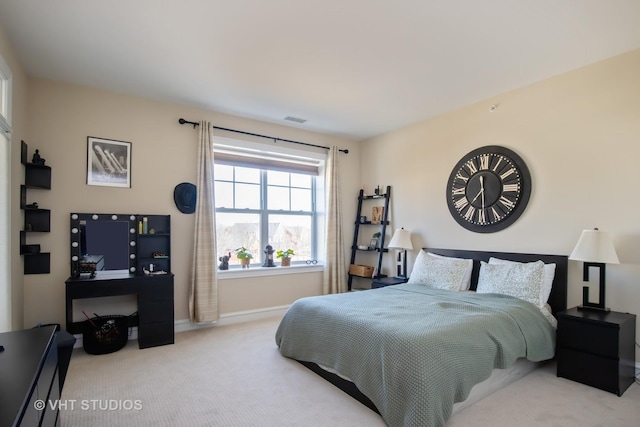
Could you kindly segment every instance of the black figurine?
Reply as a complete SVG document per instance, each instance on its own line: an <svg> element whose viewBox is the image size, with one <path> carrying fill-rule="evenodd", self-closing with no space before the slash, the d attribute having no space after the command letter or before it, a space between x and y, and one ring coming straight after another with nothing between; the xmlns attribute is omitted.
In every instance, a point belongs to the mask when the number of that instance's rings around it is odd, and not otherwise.
<svg viewBox="0 0 640 427"><path fill-rule="evenodd" d="M274 264L273 255L275 251L271 245L267 245L264 252L266 254L266 258L262 266L263 267L275 267L276 265Z"/></svg>
<svg viewBox="0 0 640 427"><path fill-rule="evenodd" d="M220 263L221 262L218 268L220 269L218 270L228 270L229 268L229 261L231 254L230 252L228 256L226 255L219 258Z"/></svg>
<svg viewBox="0 0 640 427"><path fill-rule="evenodd" d="M32 159L32 163L36 165L44 165L45 163L45 159L41 158L38 149L36 149L33 155Z"/></svg>

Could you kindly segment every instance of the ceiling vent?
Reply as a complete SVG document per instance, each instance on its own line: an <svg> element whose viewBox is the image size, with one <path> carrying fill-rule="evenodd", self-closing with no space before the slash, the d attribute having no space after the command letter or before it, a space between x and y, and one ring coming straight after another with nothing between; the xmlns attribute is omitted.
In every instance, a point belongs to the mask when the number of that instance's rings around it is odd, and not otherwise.
<svg viewBox="0 0 640 427"><path fill-rule="evenodd" d="M286 116L284 120L290 121L302 124L303 123L304 123L308 120L304 119L290 116Z"/></svg>

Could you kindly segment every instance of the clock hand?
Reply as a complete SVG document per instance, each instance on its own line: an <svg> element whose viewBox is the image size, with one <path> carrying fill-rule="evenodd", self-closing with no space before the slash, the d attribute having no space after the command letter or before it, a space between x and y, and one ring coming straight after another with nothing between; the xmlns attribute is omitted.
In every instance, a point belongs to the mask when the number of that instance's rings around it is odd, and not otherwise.
<svg viewBox="0 0 640 427"><path fill-rule="evenodd" d="M483 177L481 174L480 179L481 188L482 200L482 209L486 208L485 207L485 201L484 190L483 181Z"/></svg>
<svg viewBox="0 0 640 427"><path fill-rule="evenodd" d="M479 192L470 203L472 203L476 201L479 196L484 194L484 189L482 188Z"/></svg>
<svg viewBox="0 0 640 427"><path fill-rule="evenodd" d="M483 176L479 176L481 188L479 192L470 203L476 202L475 201L481 194L482 196L482 207L484 210L484 191L483 180Z"/></svg>

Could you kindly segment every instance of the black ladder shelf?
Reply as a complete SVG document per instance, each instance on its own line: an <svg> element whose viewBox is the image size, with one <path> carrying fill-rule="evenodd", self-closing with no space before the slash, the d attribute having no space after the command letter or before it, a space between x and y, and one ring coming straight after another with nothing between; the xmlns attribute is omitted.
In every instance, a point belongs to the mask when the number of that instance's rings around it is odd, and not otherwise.
<svg viewBox="0 0 640 427"><path fill-rule="evenodd" d="M350 267L355 264L357 256L359 252L377 252L377 262L373 279L387 277L381 271L382 261L384 253L389 251L385 246L386 228L389 223L388 219L389 211L389 204L391 193L391 187L387 185L385 194L365 195L363 189L359 191L357 214L356 213L354 235L351 249ZM363 202L370 200L379 201L384 200L382 217L380 222L373 222L370 220L362 221L362 214ZM376 249L368 246L369 241L359 243L359 237L361 226L375 226L379 227L380 235ZM351 291L354 277L363 277L368 278L370 277L353 274L350 270L348 276L348 290ZM359 249L358 245L366 245L368 249ZM367 203L366 205L376 206L373 204Z"/></svg>

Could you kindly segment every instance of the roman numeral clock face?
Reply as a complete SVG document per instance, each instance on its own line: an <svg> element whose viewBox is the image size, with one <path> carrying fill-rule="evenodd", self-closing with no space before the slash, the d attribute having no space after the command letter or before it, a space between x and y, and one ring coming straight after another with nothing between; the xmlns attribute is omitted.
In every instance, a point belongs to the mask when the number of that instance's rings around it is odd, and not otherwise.
<svg viewBox="0 0 640 427"><path fill-rule="evenodd" d="M470 231L487 233L501 230L514 223L524 210L528 202L531 189L531 180L529 171L523 160L514 152L504 147L498 146L486 146L474 150L463 157L457 164L452 171L447 184L447 201L449 209L454 219L461 225Z"/></svg>

